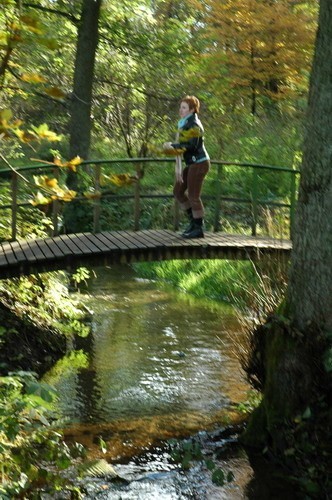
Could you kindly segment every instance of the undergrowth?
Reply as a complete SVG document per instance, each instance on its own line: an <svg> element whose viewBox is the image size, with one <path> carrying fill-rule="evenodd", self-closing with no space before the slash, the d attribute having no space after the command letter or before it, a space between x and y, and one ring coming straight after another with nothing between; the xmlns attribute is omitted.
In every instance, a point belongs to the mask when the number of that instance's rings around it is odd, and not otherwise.
<svg viewBox="0 0 332 500"><path fill-rule="evenodd" d="M171 261L144 263L138 263L134 264L134 268L139 275L146 278L159 280L169 283L176 288L193 296L231 303L234 303L234 298L241 299L245 299L246 292L242 283L250 282L254 288L258 280L257 276L250 262L218 260L173 260Z"/></svg>

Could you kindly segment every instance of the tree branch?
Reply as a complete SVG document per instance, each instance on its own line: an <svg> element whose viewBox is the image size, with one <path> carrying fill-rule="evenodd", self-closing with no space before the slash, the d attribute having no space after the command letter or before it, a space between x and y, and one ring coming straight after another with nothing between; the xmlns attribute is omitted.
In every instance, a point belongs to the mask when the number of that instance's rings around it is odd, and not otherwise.
<svg viewBox="0 0 332 500"><path fill-rule="evenodd" d="M58 10L57 9L53 9L36 4L25 2L23 2L23 6L31 8L36 9L53 14L64 17L68 19L74 24L78 24L79 20L78 18L77 18L73 15L67 12Z"/></svg>
<svg viewBox="0 0 332 500"><path fill-rule="evenodd" d="M147 96L153 98L169 102L178 102L178 97L169 97L154 93L143 90L135 87L122 84L112 81L104 79L97 79L96 82L99 83L103 83L108 85L115 86L122 88L126 90L134 90ZM101 94L100 97L104 97Z"/></svg>

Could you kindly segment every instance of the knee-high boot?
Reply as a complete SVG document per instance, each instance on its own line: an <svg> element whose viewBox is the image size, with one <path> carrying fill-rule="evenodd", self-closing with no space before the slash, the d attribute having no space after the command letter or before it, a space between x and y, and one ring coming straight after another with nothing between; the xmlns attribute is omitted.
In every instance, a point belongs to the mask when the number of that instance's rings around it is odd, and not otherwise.
<svg viewBox="0 0 332 500"><path fill-rule="evenodd" d="M192 210L192 208L188 208L186 211L188 217L189 223L189 224L182 234L183 236L188 233L192 231L194 226L194 220Z"/></svg>
<svg viewBox="0 0 332 500"><path fill-rule="evenodd" d="M193 219L193 226L191 230L185 233L183 233L183 237L188 239L191 238L202 238L204 237L203 228L203 219L201 218L196 218L198 219Z"/></svg>

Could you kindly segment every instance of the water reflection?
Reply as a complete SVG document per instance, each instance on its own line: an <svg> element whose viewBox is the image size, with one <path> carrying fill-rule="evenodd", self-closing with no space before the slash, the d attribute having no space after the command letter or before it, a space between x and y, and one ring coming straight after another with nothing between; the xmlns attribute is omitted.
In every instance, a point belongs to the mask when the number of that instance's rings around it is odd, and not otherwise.
<svg viewBox="0 0 332 500"><path fill-rule="evenodd" d="M161 428L172 420L175 426L191 427L193 420L197 428L220 418L220 412L224 411L230 401L237 402L244 400L248 388L243 379L238 360L234 352L234 343L241 340L240 328L231 307L192 298L150 281L137 279L132 269L125 266L108 269L95 269L96 275L91 281L88 292L83 297L88 307L94 311L93 334L89 339L83 339L71 357L60 361L46 376L46 380L57 388L59 396L58 410L59 416L68 418L71 423L110 425L120 422L136 422L136 428L140 427L139 420L154 426L161 432Z"/></svg>

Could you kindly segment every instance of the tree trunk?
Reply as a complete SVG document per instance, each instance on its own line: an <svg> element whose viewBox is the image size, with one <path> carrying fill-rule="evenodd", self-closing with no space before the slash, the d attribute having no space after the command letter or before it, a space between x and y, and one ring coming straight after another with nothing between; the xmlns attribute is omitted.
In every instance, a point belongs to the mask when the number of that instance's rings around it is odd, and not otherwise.
<svg viewBox="0 0 332 500"><path fill-rule="evenodd" d="M88 159L90 146L91 132L91 115L94 72L95 57L98 44L98 28L100 9L102 0L83 0L81 16L78 33L76 56L75 64L70 126L70 158L74 158L77 155L84 159ZM73 232L87 229L87 225L92 216L87 213L87 207L81 202L75 200L66 206L63 213L65 228L65 232ZM67 184L69 188L78 191L82 190L80 184L78 175L73 171L69 171L67 178Z"/></svg>
<svg viewBox="0 0 332 500"><path fill-rule="evenodd" d="M323 457L331 468L332 451L324 449L324 443L329 441L332 430L332 413L330 409L332 401L332 4L331 0L321 0L318 29L311 78L301 179L294 233L294 244L291 258L290 279L283 315L275 315L253 333L252 340L252 355L248 361L247 372L252 380L258 380L263 396L261 404L252 415L243 438L245 444L261 448L267 446L284 462L291 459L286 456L285 450L293 450L295 467L304 459L306 466L318 456ZM324 466L317 475L317 481L323 489L332 486L326 479Z"/></svg>
<svg viewBox="0 0 332 500"><path fill-rule="evenodd" d="M301 180L295 227L288 299L291 314L297 328L304 332L308 330L319 330L332 333L332 4L331 0L321 0L319 26L316 43L316 50L312 69L303 160L301 171Z"/></svg>
<svg viewBox="0 0 332 500"><path fill-rule="evenodd" d="M93 86L95 56L98 43L98 25L100 9L102 0L83 0L81 18L79 27L74 75L73 93L70 126L70 158L79 155L84 159L88 159L90 145L91 125L92 92Z"/></svg>

